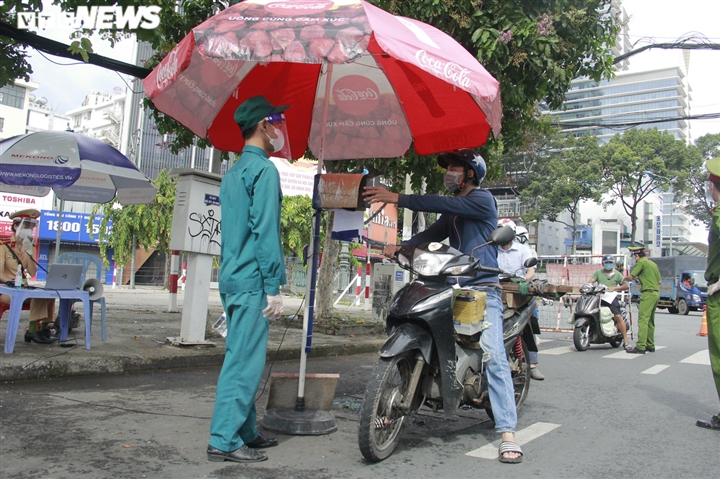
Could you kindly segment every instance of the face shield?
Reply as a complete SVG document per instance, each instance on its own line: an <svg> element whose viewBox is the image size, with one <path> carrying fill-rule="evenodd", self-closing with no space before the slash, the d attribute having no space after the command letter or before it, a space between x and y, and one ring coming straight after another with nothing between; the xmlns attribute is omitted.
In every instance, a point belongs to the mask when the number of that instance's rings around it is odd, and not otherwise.
<svg viewBox="0 0 720 479"><path fill-rule="evenodd" d="M711 181L706 179L705 184L705 199L707 203L711 208L715 206L716 203L712 195L712 189L714 189L714 187Z"/></svg>
<svg viewBox="0 0 720 479"><path fill-rule="evenodd" d="M22 218L18 221L16 219L13 223L15 230L14 235L28 254L33 254L37 243L38 233L38 220L30 218Z"/></svg>
<svg viewBox="0 0 720 479"><path fill-rule="evenodd" d="M281 112L270 115L266 119L273 128L277 137L276 139L271 139L271 143L275 150L269 155L274 157L283 158L289 160L291 159L291 154L289 142L289 137L284 113Z"/></svg>

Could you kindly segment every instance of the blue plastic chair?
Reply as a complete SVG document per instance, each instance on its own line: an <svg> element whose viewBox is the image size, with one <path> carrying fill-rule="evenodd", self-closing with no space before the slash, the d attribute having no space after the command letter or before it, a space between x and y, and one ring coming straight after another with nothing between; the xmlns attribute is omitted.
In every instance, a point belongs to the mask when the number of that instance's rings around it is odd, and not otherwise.
<svg viewBox="0 0 720 479"><path fill-rule="evenodd" d="M102 262L100 258L86 253L62 253L57 259L57 263L74 264L79 264L83 265L83 271L77 288L81 290L89 270L91 266L95 266L95 278L102 282ZM104 296L101 296L99 299L91 300L90 318L92 322L93 307L95 303L99 303L101 307L101 340L106 341L106 305Z"/></svg>

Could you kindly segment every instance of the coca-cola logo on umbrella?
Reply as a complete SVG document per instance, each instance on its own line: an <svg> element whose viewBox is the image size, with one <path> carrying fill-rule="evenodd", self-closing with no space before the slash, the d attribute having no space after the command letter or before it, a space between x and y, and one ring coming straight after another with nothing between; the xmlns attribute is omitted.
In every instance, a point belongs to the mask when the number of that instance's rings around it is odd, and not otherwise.
<svg viewBox="0 0 720 479"><path fill-rule="evenodd" d="M329 1L327 2L318 1L308 2L280 2L271 2L265 6L265 10L275 15L289 16L310 15L328 10L334 6L334 2Z"/></svg>
<svg viewBox="0 0 720 479"><path fill-rule="evenodd" d="M158 89L162 89L173 80L178 71L178 59L177 50L173 49L157 68L156 84Z"/></svg>
<svg viewBox="0 0 720 479"><path fill-rule="evenodd" d="M379 90L375 82L365 76L357 75L347 75L337 80L333 86L332 93L335 104L344 112L356 115L361 115L366 114L374 110L379 105Z"/></svg>

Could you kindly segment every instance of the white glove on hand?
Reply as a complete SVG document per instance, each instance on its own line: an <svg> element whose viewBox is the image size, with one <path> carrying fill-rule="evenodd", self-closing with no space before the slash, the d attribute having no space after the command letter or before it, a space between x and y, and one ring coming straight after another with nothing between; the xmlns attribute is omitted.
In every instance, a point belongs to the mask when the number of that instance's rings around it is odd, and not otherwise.
<svg viewBox="0 0 720 479"><path fill-rule="evenodd" d="M282 296L278 294L279 295L267 295L267 301L268 305L262 312L263 316L268 319L276 319L280 318L283 312L283 305Z"/></svg>
<svg viewBox="0 0 720 479"><path fill-rule="evenodd" d="M32 255L33 251L34 251L32 239L28 238L24 238L22 244L23 244L23 248L27 254Z"/></svg>
<svg viewBox="0 0 720 479"><path fill-rule="evenodd" d="M708 291L707 292L708 296L710 296L720 290L720 281L717 281L708 287Z"/></svg>

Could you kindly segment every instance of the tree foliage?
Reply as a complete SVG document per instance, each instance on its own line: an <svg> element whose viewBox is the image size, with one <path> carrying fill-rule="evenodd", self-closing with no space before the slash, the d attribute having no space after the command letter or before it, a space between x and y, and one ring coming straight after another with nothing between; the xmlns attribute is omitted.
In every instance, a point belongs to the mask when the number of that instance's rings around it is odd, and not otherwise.
<svg viewBox="0 0 720 479"><path fill-rule="evenodd" d="M151 248L161 253L167 252L169 248L170 237L175 197L176 182L163 169L153 182L158 189L155 199L148 205L126 205L118 209L112 202L95 206L93 214L103 213L103 219L100 226L99 243L101 253L107 263L109 262L108 249L112 248L114 261L119 265L127 265L133 257L133 237L137 238L137 247L143 247L146 251ZM113 223L111 229L107 233L107 226L109 222Z"/></svg>
<svg viewBox="0 0 720 479"><path fill-rule="evenodd" d="M587 135L577 139L570 137L555 142L553 150L540 159L538 167L528 175L529 184L520 194L524 204L533 205L522 218L525 223L544 219L560 222L571 228L573 241L572 250L575 254L578 225L580 219L580 206L583 201L599 201L602 194L602 151L595 137ZM567 210L570 215L570 223L558 220L558 216Z"/></svg>
<svg viewBox="0 0 720 479"><path fill-rule="evenodd" d="M296 196L287 196L283 199L281 215L281 235L284 252L284 254L302 258L304 246L310 244L311 238L311 220L313 211L310 197L305 195L298 195Z"/></svg>
<svg viewBox="0 0 720 479"><path fill-rule="evenodd" d="M638 212L638 206L652 194L672 189L676 194L684 192L688 187L688 178L690 169L697 160L698 155L695 149L687 147L683 141L676 139L667 132L660 132L655 128L648 130L632 129L614 137L603 148L603 166L604 188L612 195L608 203L620 202L625 212L631 218L631 241L634 246L637 227L637 222L642 212Z"/></svg>
<svg viewBox="0 0 720 479"><path fill-rule="evenodd" d="M705 195L708 172L703 162L713 158L720 158L720 134L706 134L695 141L694 146L697 150L688 169L687 182L687 189L681 193L681 197L685 202L683 209L696 220L709 228L712 215L711 211L714 205Z"/></svg>

